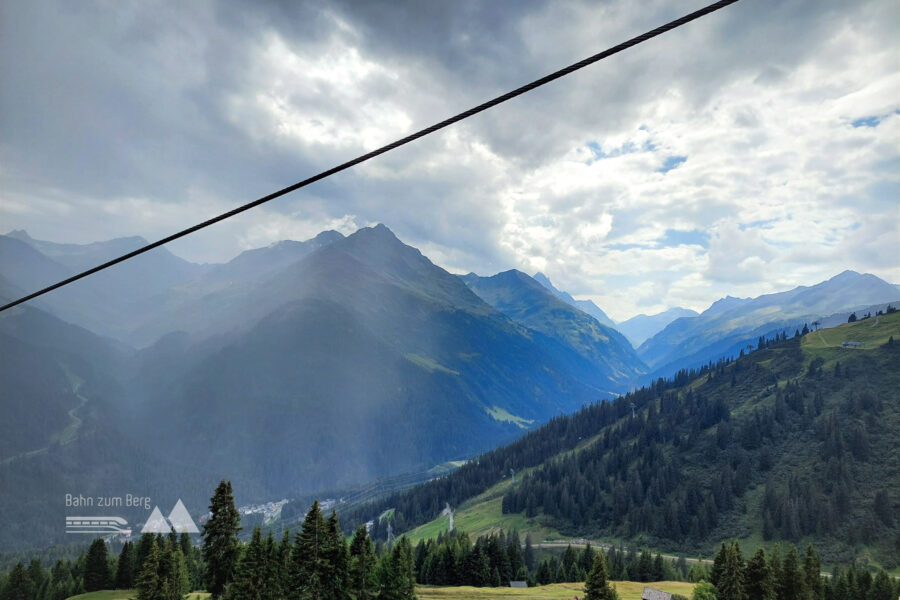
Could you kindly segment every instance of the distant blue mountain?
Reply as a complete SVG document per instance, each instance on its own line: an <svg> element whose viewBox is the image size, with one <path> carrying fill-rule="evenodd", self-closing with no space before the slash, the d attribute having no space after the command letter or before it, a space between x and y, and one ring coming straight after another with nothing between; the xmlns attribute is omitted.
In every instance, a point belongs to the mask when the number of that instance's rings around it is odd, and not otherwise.
<svg viewBox="0 0 900 600"><path fill-rule="evenodd" d="M699 316L696 311L679 307L675 307L653 315L640 314L625 321L619 323L615 326L621 333L625 335L635 348L639 347L643 342L662 330L669 324L678 318Z"/></svg>
<svg viewBox="0 0 900 600"><path fill-rule="evenodd" d="M899 288L871 274L862 274L848 270L828 280L812 286L801 286L788 291L763 295L756 298L739 298L727 297L719 300L698 316L676 319L660 332L644 342L638 349L638 354L652 370L651 376L667 376L682 368L693 367L724 357L736 355L749 344L755 344L759 336L770 337L783 331L791 332L807 323L838 313L844 313L883 303L900 301Z"/></svg>
<svg viewBox="0 0 900 600"><path fill-rule="evenodd" d="M594 318L564 301L535 279L517 270L511 270L489 277L481 277L473 273L461 277L467 286L490 305L519 324L550 337L588 362L590 366L582 377L600 390L612 395L625 391L645 372L645 367L623 335L614 329L600 323Z"/></svg>
<svg viewBox="0 0 900 600"><path fill-rule="evenodd" d="M568 304L595 318L601 324L609 328L617 329L615 324L592 300L575 300L568 292L562 291L553 286L549 278L542 273L538 272L533 278L559 298Z"/></svg>

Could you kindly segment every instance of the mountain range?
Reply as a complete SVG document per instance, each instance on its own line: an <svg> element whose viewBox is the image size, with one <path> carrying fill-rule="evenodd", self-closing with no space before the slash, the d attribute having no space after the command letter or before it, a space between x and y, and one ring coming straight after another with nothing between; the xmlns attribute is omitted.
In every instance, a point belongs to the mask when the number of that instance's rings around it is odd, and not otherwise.
<svg viewBox="0 0 900 600"><path fill-rule="evenodd" d="M452 473L365 506L344 511L347 528L380 514L390 514L395 531L406 531L413 543L447 533L450 524L445 507L452 507L454 528L476 537L502 528L530 535L535 543L559 544L561 538L607 542L612 540L679 553L713 554L722 539L739 539L742 546L773 546L779 542L814 543L827 563L849 563L859 558L894 569L900 529L900 500L896 493L900 467L895 454L881 450L900 445L900 404L896 403L900 376L900 312L894 311L802 335L767 339L758 351L652 383L614 401L595 404L546 424L511 444L486 453ZM382 524L375 535L386 535Z"/></svg>
<svg viewBox="0 0 900 600"><path fill-rule="evenodd" d="M638 347L638 354L651 370L651 376L665 376L683 368L696 367L724 357L735 357L760 337L771 337L777 332L793 332L837 313L844 314L900 300L900 288L873 275L848 270L828 280L812 286L801 286L785 292L768 294L753 298L726 297L717 301L699 316L678 318Z"/></svg>
<svg viewBox="0 0 900 600"><path fill-rule="evenodd" d="M627 320L618 323L614 326L637 348L645 341L659 332L675 320L682 317L695 317L699 314L695 311L679 307L674 307L653 315L639 314Z"/></svg>
<svg viewBox="0 0 900 600"><path fill-rule="evenodd" d="M843 274L838 284L796 289L784 300L723 300L699 316L678 318L635 350L598 307L554 288L546 276L509 271L488 277L450 274L381 225L346 236L331 230L304 242L285 241L246 252L225 264L192 264L161 248L0 314L0 352L5 358L0 375L4 421L0 422L0 488L0 511L20 523L0 545L39 544L59 537L64 493L106 494L123 489L154 496L161 505L182 498L193 512L203 507L208 492L220 478L232 479L245 502L350 487L378 477L423 471L449 460L467 458L511 440L554 417L629 391L642 381L681 364L672 356L705 362L710 354L732 351L761 328L794 323L797 315L872 304L897 289L869 275ZM10 300L143 244L139 237L84 245L45 243L19 231L0 237L0 298Z"/></svg>
<svg viewBox="0 0 900 600"><path fill-rule="evenodd" d="M449 459L464 458L517 437L532 426L589 402L627 391L644 368L624 338L554 298L529 278L544 302L558 303L570 323L566 334L507 316L381 225L347 236L328 231L305 243L283 243L244 253L227 264L185 267L168 253L148 257L161 272L146 287L147 296L85 280L63 299L48 293L45 301L21 306L0 315L0 343L9 373L3 380L4 409L9 415L0 452L0 482L9 493L0 498L0 511L14 515L35 534L0 540L1 544L42 543L63 532L34 523L61 511L58 501L69 491L90 495L126 488L172 503L180 497L195 511L216 478L229 477L248 501L354 485L378 477L426 469ZM0 237L0 296L10 299L85 266L75 260L89 249L42 243L20 234ZM92 260L134 245L134 240L91 246ZM41 514L18 509L39 496L47 504ZM119 284L139 288L139 277L122 272Z"/></svg>

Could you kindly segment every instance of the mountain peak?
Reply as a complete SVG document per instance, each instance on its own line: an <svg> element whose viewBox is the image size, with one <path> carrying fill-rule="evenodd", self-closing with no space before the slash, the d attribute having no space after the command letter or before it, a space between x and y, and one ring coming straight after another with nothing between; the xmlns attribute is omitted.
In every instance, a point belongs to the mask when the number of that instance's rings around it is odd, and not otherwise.
<svg viewBox="0 0 900 600"><path fill-rule="evenodd" d="M375 240L383 242L402 243L392 230L380 223L374 226L361 228L346 238L347 239L368 240L366 241Z"/></svg>
<svg viewBox="0 0 900 600"><path fill-rule="evenodd" d="M4 235L22 241L29 241L33 239L27 232L26 230L22 229L20 230L13 230Z"/></svg>
<svg viewBox="0 0 900 600"><path fill-rule="evenodd" d="M550 279L546 275L541 272L534 273L533 279L534 279L549 289L554 289Z"/></svg>
<svg viewBox="0 0 900 600"><path fill-rule="evenodd" d="M339 232L334 230L327 230L321 232L314 237L312 240L321 243L330 243L344 239L345 236Z"/></svg>

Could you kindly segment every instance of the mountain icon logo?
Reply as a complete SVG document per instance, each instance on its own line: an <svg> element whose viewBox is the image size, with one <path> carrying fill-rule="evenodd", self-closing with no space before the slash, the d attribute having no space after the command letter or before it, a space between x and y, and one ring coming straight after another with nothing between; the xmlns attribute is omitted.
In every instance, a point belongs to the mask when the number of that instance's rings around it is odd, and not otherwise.
<svg viewBox="0 0 900 600"><path fill-rule="evenodd" d="M173 528L176 533L199 533L199 530L180 498L167 517L163 516L158 506L155 506L150 516L141 531L141 533L153 533L168 534Z"/></svg>

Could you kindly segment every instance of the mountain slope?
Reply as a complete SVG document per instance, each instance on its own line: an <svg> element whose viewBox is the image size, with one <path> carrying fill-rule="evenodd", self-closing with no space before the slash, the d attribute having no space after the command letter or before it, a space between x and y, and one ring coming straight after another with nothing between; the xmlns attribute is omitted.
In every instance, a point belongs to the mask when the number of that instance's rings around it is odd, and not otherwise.
<svg viewBox="0 0 900 600"><path fill-rule="evenodd" d="M654 315L640 314L616 325L617 329L630 341L635 348L639 347L643 342L662 330L669 324L679 318L686 317L695 317L699 314L695 311L679 307L675 307Z"/></svg>
<svg viewBox="0 0 900 600"><path fill-rule="evenodd" d="M663 381L610 403L595 404L569 417L556 419L514 443L481 456L447 477L428 483L349 515L362 520L371 512L394 508L395 529L408 529L435 519L426 528L433 534L441 528L440 511L447 502L456 510L456 523L470 523L477 533L501 526L515 526L538 535L624 539L664 549L710 552L718 539L735 538L748 543L783 540L815 542L828 562L845 562L863 554L889 564L900 529L897 517L900 461L894 453L877 451L900 444L900 405L896 402L900 381L900 312L776 342L735 361ZM845 341L860 341L861 347L843 348ZM510 469L516 470L515 483L509 477Z"/></svg>
<svg viewBox="0 0 900 600"><path fill-rule="evenodd" d="M560 299L570 305L595 318L598 322L607 327L614 329L617 328L615 324L592 300L575 300L569 293L559 290L553 285L548 277L542 273L539 272L534 275L533 279L549 290Z"/></svg>
<svg viewBox="0 0 900 600"><path fill-rule="evenodd" d="M6 525L0 532L0 547L11 549L27 545L38 546L65 540L64 516L73 512L64 505L65 494L92 496L126 493L150 495L162 502L173 502L180 496L195 510L203 506L216 475L189 469L179 461L171 462L135 442L125 429L121 414L124 389L115 376L122 372L130 356L121 346L31 306L23 305L0 313L0 375L3 416L0 425L0 507ZM116 513L134 523L142 522L149 511L123 507ZM0 276L0 298L5 299L17 294Z"/></svg>
<svg viewBox="0 0 900 600"><path fill-rule="evenodd" d="M164 248L158 248L58 290L41 298L38 305L67 321L87 328L102 335L123 339L135 316L154 309L157 295L172 286L196 277L208 269L208 265L197 265L177 257ZM16 286L31 292L81 271L98 265L146 244L146 240L139 237L122 238L88 244L61 244L33 239L25 231L14 231L5 236L0 236L0 255L6 255L0 266L0 271ZM9 262L20 262L19 268L11 267ZM30 265L25 273L24 264Z"/></svg>
<svg viewBox="0 0 900 600"><path fill-rule="evenodd" d="M229 470L255 482L248 494L258 497L351 485L375 477L413 471L477 452L520 434L523 429L601 396L585 379L576 354L548 336L520 326L489 306L460 281L396 238L385 226L365 229L320 248L253 284L210 293L177 314L187 333L169 335L140 353L137 374L131 384L135 424L160 413L172 416L153 431L139 432L146 444L155 440L175 456L202 457L204 467Z"/></svg>
<svg viewBox="0 0 900 600"><path fill-rule="evenodd" d="M652 376L670 375L679 369L694 367L728 356L733 356L761 336L769 337L783 330L793 331L831 314L898 300L900 293L896 287L872 275L846 271L828 280L811 287L802 286L786 292L763 295L752 299L725 298L718 301L697 317L677 319L638 348L638 354L652 369Z"/></svg>
<svg viewBox="0 0 900 600"><path fill-rule="evenodd" d="M589 362L590 366L585 375L598 389L610 392L623 392L642 374L643 366L625 338L617 331L598 323L595 319L560 299L537 281L526 274L512 270L489 277L482 277L472 274L460 277L468 287L489 304L519 324L553 338Z"/></svg>

